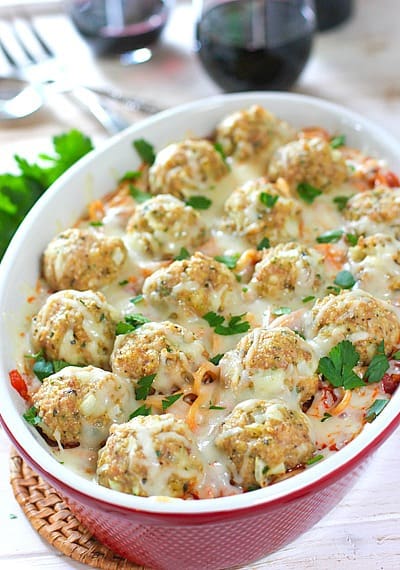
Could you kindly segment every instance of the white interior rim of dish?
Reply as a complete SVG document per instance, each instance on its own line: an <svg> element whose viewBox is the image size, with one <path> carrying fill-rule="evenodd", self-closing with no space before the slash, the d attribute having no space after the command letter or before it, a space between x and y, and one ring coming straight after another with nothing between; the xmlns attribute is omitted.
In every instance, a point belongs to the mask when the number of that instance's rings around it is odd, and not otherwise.
<svg viewBox="0 0 400 570"><path fill-rule="evenodd" d="M285 114L285 107L290 111L298 110L298 126L320 126L331 130L335 124L337 132L365 137L371 151L378 152L378 157L386 158L393 163L400 160L400 145L392 136L360 115L338 105L307 96L277 92L273 93L252 92L240 94L221 95L183 105L144 120L134 125L82 159L57 181L52 186L35 205L25 219L11 243L0 266L0 338L5 339L0 344L0 369L2 380L0 384L0 413L5 424L20 445L34 461L61 483L87 496L119 507L146 512L165 514L189 514L214 513L246 508L270 502L305 489L341 469L376 441L390 424L400 419L400 389L393 396L391 402L371 424L367 424L359 435L341 450L323 461L290 478L260 490L227 497L189 501L179 499L133 496L108 489L86 479L63 467L46 449L46 445L37 432L23 420L21 412L24 408L22 400L8 383L8 373L15 365L9 350L13 343L8 326L7 306L14 293L24 302L24 298L12 278L16 260L23 258L26 266L33 265L38 268L38 259L42 250L40 245L31 246L32 255L26 255L26 243L35 242L32 238L32 228L42 229L44 214L61 194L65 186L73 186L73 181L83 174L89 175L93 166L117 147L130 145L132 140L139 137L147 138L157 146L157 141L147 136L146 132L163 124L175 126L178 120L182 123L181 130L189 130L192 117L214 117L218 120L229 113L255 103L259 103L282 119L292 121ZM204 136L212 131L215 121L208 124L208 132L197 133L193 126L193 135ZM305 117L314 111L318 118L312 123ZM43 229L49 233L46 239L50 239L57 231ZM102 188L99 197L113 188ZM175 141L172 130L170 143ZM124 165L130 169L133 165Z"/></svg>

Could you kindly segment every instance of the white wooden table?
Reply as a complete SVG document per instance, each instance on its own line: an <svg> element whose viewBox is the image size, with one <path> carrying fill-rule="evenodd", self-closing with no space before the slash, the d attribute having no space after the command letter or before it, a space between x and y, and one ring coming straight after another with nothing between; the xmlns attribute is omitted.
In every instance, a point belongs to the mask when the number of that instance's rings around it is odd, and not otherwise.
<svg viewBox="0 0 400 570"><path fill-rule="evenodd" d="M290 570L308 569L329 570L399 570L400 564L400 429L398 429L377 452L372 462L351 492L318 524L293 543L262 561L249 565L247 569ZM396 136L400 136L400 35L398 29L400 6L398 0L358 0L356 16L350 23L317 38L312 58L297 86L296 91L322 97L345 105L369 117ZM55 14L42 16L40 21L54 47L60 45L60 29L64 36L62 44L69 48L65 56L78 76L95 83L111 85L129 93L135 93L166 107L218 93L219 89L206 76L192 51L193 39L190 1L179 1L151 64L125 68L113 60L94 61L91 53L65 18ZM0 430L0 570L86 568L60 554L42 540L32 528L14 499L9 482L8 462L9 444ZM48 150L50 137L75 127L90 135L98 145L107 138L99 125L61 95L56 95L40 113L17 124L8 125L0 124L0 172L10 168L12 154L17 153L34 158L37 152ZM80 53L78 70L74 61L76 50ZM139 116L131 114L131 119L136 120Z"/></svg>

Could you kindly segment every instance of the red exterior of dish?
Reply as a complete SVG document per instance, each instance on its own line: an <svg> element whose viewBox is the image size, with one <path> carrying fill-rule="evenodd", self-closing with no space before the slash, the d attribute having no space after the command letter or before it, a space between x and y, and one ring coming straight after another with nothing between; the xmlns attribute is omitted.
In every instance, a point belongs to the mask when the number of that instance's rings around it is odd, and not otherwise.
<svg viewBox="0 0 400 570"><path fill-rule="evenodd" d="M15 439L2 418L0 418L5 430L15 447L32 467L64 496L79 520L102 542L117 553L131 561L157 569L192 570L216 570L244 564L273 552L296 538L312 526L340 501L365 467L373 452L394 430L400 424L400 412L386 428L357 455L334 471L307 487L293 492L284 497L245 508L231 511L202 513L192 515L151 513L126 508L99 501L70 487L43 470Z"/></svg>

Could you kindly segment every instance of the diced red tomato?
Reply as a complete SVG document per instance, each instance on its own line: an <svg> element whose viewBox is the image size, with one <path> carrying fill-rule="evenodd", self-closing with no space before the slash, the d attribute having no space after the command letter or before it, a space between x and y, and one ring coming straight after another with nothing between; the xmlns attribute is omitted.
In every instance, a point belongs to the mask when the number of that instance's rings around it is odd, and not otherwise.
<svg viewBox="0 0 400 570"><path fill-rule="evenodd" d="M382 381L382 387L386 394L393 394L400 383L400 374L394 373L396 374L390 374L386 373L383 377L381 383Z"/></svg>
<svg viewBox="0 0 400 570"><path fill-rule="evenodd" d="M28 388L25 381L20 373L16 369L9 371L9 376L10 382L12 386L19 394L24 400L29 400Z"/></svg>

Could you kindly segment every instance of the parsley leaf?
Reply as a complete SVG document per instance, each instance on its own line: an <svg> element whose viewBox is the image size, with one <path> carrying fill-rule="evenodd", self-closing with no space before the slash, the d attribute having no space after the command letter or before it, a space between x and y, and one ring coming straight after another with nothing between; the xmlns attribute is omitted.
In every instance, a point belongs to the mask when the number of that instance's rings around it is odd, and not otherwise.
<svg viewBox="0 0 400 570"><path fill-rule="evenodd" d="M181 247L179 254L177 254L174 258L175 261L178 261L190 258L191 254L189 252L185 247Z"/></svg>
<svg viewBox="0 0 400 570"><path fill-rule="evenodd" d="M327 421L328 419L332 417L332 415L326 412L325 412L323 416L320 421L323 422Z"/></svg>
<svg viewBox="0 0 400 570"><path fill-rule="evenodd" d="M381 341L378 346L376 354L373 357L364 375L364 380L370 383L375 383L380 381L385 373L389 368L389 363L388 359L385 354L384 349L384 341Z"/></svg>
<svg viewBox="0 0 400 570"><path fill-rule="evenodd" d="M240 256L240 254L233 254L231 255L227 255L215 256L215 260L226 265L229 269L234 269Z"/></svg>
<svg viewBox="0 0 400 570"><path fill-rule="evenodd" d="M147 201L152 198L152 195L149 193L141 190L134 186L134 185L130 184L129 186L129 190L130 194L135 201L139 204L143 203Z"/></svg>
<svg viewBox="0 0 400 570"><path fill-rule="evenodd" d="M34 426L38 425L41 421L41 419L38 415L38 411L36 407L32 406L23 414L23 418L30 424Z"/></svg>
<svg viewBox="0 0 400 570"><path fill-rule="evenodd" d="M211 206L212 202L213 201L204 196L199 195L195 195L185 200L186 205L188 205L195 209L200 210L206 210Z"/></svg>
<svg viewBox="0 0 400 570"><path fill-rule="evenodd" d="M225 163L227 162L227 157L224 151L222 144L218 142L215 142L214 145L214 149L218 152Z"/></svg>
<svg viewBox="0 0 400 570"><path fill-rule="evenodd" d="M346 389L353 389L359 386L364 386L365 382L352 370L359 360L359 354L351 342L347 340L343 340L330 350L328 355L320 359L318 367L318 372L322 374L334 387L343 387Z"/></svg>
<svg viewBox="0 0 400 570"><path fill-rule="evenodd" d="M25 216L36 201L58 177L83 156L93 149L92 141L76 129L52 138L55 155L53 156L43 154L39 155L37 163L30 164L27 160L19 156L14 156L18 169L18 174L0 174L0 260L12 237Z"/></svg>
<svg viewBox="0 0 400 570"><path fill-rule="evenodd" d="M352 273L347 270L341 270L336 276L334 282L334 284L338 286L343 289L350 289L355 285L356 281Z"/></svg>
<svg viewBox="0 0 400 570"><path fill-rule="evenodd" d="M223 358L224 354L225 353L220 353L209 359L211 363L212 363L217 366L222 358Z"/></svg>
<svg viewBox="0 0 400 570"><path fill-rule="evenodd" d="M119 179L119 183L126 181L135 181L139 179L142 175L142 172L137 170L135 171L128 171Z"/></svg>
<svg viewBox="0 0 400 570"><path fill-rule="evenodd" d="M164 412L167 409L177 401L183 394L181 393L176 393L178 394L173 394L169 396L162 400L162 408Z"/></svg>
<svg viewBox="0 0 400 570"><path fill-rule="evenodd" d="M366 421L370 423L376 419L376 418L382 411L385 408L389 401L388 399L376 399L367 411L365 417Z"/></svg>
<svg viewBox="0 0 400 570"><path fill-rule="evenodd" d="M292 312L291 308L282 306L282 307L277 308L271 312L275 316L279 316L287 314L289 314Z"/></svg>
<svg viewBox="0 0 400 570"><path fill-rule="evenodd" d="M315 299L315 296L313 295L309 295L311 296L307 296L302 299L303 304L304 303L307 303Z"/></svg>
<svg viewBox="0 0 400 570"><path fill-rule="evenodd" d="M54 373L58 372L64 368L72 365L64 360L47 361L40 352L36 357L36 360L33 366L33 372L41 382L46 378Z"/></svg>
<svg viewBox="0 0 400 570"><path fill-rule="evenodd" d="M279 196L277 195L272 195L266 192L261 192L259 196L260 202L266 206L266 207L271 209L275 205L279 198Z"/></svg>
<svg viewBox="0 0 400 570"><path fill-rule="evenodd" d="M338 148L345 145L346 139L345 135L341 134L331 139L330 144L330 146L334 149Z"/></svg>
<svg viewBox="0 0 400 570"><path fill-rule="evenodd" d="M226 407L215 405L210 402L209 406L209 410L224 410L225 408Z"/></svg>
<svg viewBox="0 0 400 570"><path fill-rule="evenodd" d="M336 205L339 211L343 211L344 210L346 206L348 201L350 200L351 196L337 196L333 198L333 201Z"/></svg>
<svg viewBox="0 0 400 570"><path fill-rule="evenodd" d="M392 356L393 359L396 360L400 360L400 350L399 350L395 352Z"/></svg>
<svg viewBox="0 0 400 570"><path fill-rule="evenodd" d="M141 313L136 313L134 314L125 316L123 321L118 322L116 328L116 335L125 334L132 332L144 324L151 321Z"/></svg>
<svg viewBox="0 0 400 570"><path fill-rule="evenodd" d="M242 321L243 316L247 313L235 316L231 316L228 322L224 325L225 318L224 317L213 312L206 313L202 318L206 320L212 328L214 328L215 333L222 336L226 336L243 333L249 331L251 324L247 321Z"/></svg>
<svg viewBox="0 0 400 570"><path fill-rule="evenodd" d="M315 198L322 194L321 190L305 182L298 184L297 191L301 199L308 204L312 204L314 202Z"/></svg>
<svg viewBox="0 0 400 570"><path fill-rule="evenodd" d="M350 246L356 246L358 242L359 236L356 234L346 233L346 239Z"/></svg>
<svg viewBox="0 0 400 570"><path fill-rule="evenodd" d="M134 304L137 304L141 302L144 298L143 294L140 294L130 299L130 302Z"/></svg>
<svg viewBox="0 0 400 570"><path fill-rule="evenodd" d="M146 141L146 140L142 138L137 140L133 141L133 145L140 158L146 163L150 165L154 163L156 157L153 145Z"/></svg>
<svg viewBox="0 0 400 570"><path fill-rule="evenodd" d="M135 390L135 395L137 400L142 400L146 399L149 394L153 382L156 376L156 374L150 374L152 375L145 376L138 380Z"/></svg>
<svg viewBox="0 0 400 570"><path fill-rule="evenodd" d="M335 243L339 241L343 234L343 230L332 230L334 231L329 231L317 237L316 240L319 243Z"/></svg>
<svg viewBox="0 0 400 570"><path fill-rule="evenodd" d="M259 243L256 248L259 252L260 251L264 249L268 249L271 247L269 238L268 237L264 237Z"/></svg>
<svg viewBox="0 0 400 570"><path fill-rule="evenodd" d="M151 414L151 406L147 406L144 404L138 408L133 412L130 414L129 419L130 420L136 417L141 416L147 416Z"/></svg>
<svg viewBox="0 0 400 570"><path fill-rule="evenodd" d="M321 453L310 458L306 463L307 465L311 465L316 463L323 459L324 457Z"/></svg>

